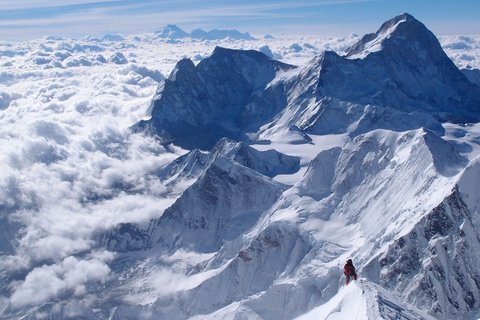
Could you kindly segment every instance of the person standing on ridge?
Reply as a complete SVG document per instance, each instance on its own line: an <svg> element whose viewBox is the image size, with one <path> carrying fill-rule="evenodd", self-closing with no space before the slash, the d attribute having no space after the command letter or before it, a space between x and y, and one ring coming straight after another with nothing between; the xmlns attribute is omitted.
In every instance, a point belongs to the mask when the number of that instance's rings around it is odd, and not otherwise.
<svg viewBox="0 0 480 320"><path fill-rule="evenodd" d="M348 285L352 276L354 280L357 280L357 275L351 259L348 259L344 267L344 273L346 276L346 284Z"/></svg>

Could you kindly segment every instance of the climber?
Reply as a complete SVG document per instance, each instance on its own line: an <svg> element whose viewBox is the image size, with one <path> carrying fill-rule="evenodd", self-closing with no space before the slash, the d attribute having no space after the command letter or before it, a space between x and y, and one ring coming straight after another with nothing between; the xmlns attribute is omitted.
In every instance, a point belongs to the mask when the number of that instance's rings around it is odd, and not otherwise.
<svg viewBox="0 0 480 320"><path fill-rule="evenodd" d="M344 267L344 273L346 277L346 284L348 285L352 276L354 280L357 280L357 275L351 259L348 259Z"/></svg>

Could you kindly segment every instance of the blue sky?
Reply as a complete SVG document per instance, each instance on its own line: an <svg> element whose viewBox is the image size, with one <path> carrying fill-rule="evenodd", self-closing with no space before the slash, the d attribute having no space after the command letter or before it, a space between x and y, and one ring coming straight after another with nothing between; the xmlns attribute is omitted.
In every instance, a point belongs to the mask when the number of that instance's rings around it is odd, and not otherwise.
<svg viewBox="0 0 480 320"><path fill-rule="evenodd" d="M20 41L40 38L44 36L59 36L73 38L80 38L84 36L101 36L107 34L128 34L151 33L168 24L175 24L187 32L197 28L206 30L217 29L235 29L257 35L284 33L289 34L303 34L325 36L340 36L356 33L360 35L376 31L383 22L401 13L408 12L421 21L437 35L468 34L480 34L480 0L306 0L302 1L294 0L279 1L269 0L248 0L236 1L216 0L212 1L196 0L102 0L64 0L60 1L44 0L0 0L0 41Z"/></svg>

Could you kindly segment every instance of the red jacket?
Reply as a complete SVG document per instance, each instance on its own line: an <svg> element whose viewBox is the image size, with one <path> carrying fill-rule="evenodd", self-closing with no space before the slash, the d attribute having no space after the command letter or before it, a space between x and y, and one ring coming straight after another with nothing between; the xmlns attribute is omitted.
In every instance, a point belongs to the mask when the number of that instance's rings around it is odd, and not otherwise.
<svg viewBox="0 0 480 320"><path fill-rule="evenodd" d="M355 270L355 266L354 268L353 264L345 264L344 268L346 276L347 275L354 275L356 274Z"/></svg>

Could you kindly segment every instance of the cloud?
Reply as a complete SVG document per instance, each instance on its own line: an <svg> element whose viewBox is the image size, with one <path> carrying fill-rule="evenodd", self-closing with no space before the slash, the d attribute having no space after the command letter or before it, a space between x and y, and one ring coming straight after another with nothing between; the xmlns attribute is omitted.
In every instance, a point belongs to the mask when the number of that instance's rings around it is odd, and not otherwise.
<svg viewBox="0 0 480 320"><path fill-rule="evenodd" d="M10 105L12 101L18 99L22 97L21 94L16 93L0 92L0 110L5 109L7 109Z"/></svg>
<svg viewBox="0 0 480 320"><path fill-rule="evenodd" d="M131 134L128 127L144 116L162 74L154 68L149 56L121 66L107 62L97 63L97 51L90 51L91 43L72 40L46 40L7 46L13 54L0 59L9 62L1 67L0 71L9 81L0 84L3 109L0 118L0 142L2 146L0 157L0 215L11 233L8 244L2 244L1 270L12 275L20 271L28 275L24 280L15 283L15 295L11 298L17 303L36 290L42 292L38 301L45 301L73 288L73 282L78 284L77 294L89 291L82 283L96 280L93 267L105 271L97 261L107 265L109 260L91 252L96 245L94 238L123 222L148 223L151 219L159 217L176 198L168 196L170 192L152 172L186 151L168 152L151 137ZM35 63L35 57L60 57L64 66L58 67ZM64 61L81 58L91 61L86 65L68 67ZM108 52L121 51L97 43L95 48L106 48ZM43 288L42 276L52 281ZM66 263L74 260L74 267ZM35 303L35 298L25 300ZM122 51L128 60L129 55ZM127 52L138 51L133 48Z"/></svg>
<svg viewBox="0 0 480 320"><path fill-rule="evenodd" d="M42 120L39 120L34 122L32 126L35 131L36 135L43 137L48 140L53 140L58 144L63 145L67 143L68 141L65 130L61 126L54 122Z"/></svg>
<svg viewBox="0 0 480 320"><path fill-rule="evenodd" d="M103 282L107 280L111 269L103 262L95 259L87 260L80 260L71 256L66 258L59 264L44 266L34 269L28 274L23 282L19 282L13 285L13 293L10 300L14 308L17 308L25 306L42 304L61 294L69 294L75 296L84 294L86 289L85 285L91 282Z"/></svg>

